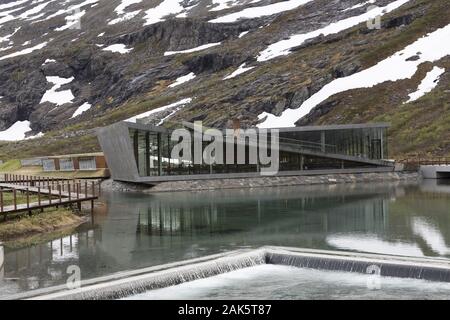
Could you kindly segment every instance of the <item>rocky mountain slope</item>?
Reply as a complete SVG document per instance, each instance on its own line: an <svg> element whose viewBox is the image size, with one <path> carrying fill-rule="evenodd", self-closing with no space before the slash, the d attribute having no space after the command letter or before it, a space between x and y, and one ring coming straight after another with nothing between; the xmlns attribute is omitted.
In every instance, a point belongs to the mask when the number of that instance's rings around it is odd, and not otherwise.
<svg viewBox="0 0 450 320"><path fill-rule="evenodd" d="M127 119L145 118L147 122L173 127L183 121L203 120L207 125L221 127L230 125L230 119L239 118L244 126L277 127L297 125L391 121L390 140L391 155L398 157L414 154L429 155L450 155L450 76L448 70L450 63L450 8L446 0L202 0L3 0L0 4L0 139L8 142L0 142L0 159L50 154L97 151L99 147L93 134L96 127Z"/></svg>

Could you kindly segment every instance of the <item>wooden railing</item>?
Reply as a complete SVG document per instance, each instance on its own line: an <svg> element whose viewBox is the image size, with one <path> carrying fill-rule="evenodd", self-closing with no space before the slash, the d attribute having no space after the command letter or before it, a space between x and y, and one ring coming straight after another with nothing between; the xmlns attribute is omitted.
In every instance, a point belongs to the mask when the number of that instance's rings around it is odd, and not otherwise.
<svg viewBox="0 0 450 320"><path fill-rule="evenodd" d="M88 181L88 180L75 179L71 179L52 177L48 177L25 175L8 174L4 174L2 180L0 176L0 182L22 186L49 188L57 189L60 186L63 192L69 190L71 185L73 190L77 189L77 185L86 190L90 188L92 194L97 194L99 197L101 194L101 180L96 179Z"/></svg>
<svg viewBox="0 0 450 320"><path fill-rule="evenodd" d="M49 207L57 207L61 205L65 205L76 204L81 210L81 203L85 201L91 201L91 206L93 210L93 200L97 199L101 193L101 185L100 180L93 180L89 181L85 180L67 179L44 177L20 175L5 174L0 182L0 214L6 218L7 214L31 211L38 209L42 210ZM10 193L12 196L6 205L4 194ZM33 196L33 200L29 201L31 196ZM19 195L21 199L18 201Z"/></svg>

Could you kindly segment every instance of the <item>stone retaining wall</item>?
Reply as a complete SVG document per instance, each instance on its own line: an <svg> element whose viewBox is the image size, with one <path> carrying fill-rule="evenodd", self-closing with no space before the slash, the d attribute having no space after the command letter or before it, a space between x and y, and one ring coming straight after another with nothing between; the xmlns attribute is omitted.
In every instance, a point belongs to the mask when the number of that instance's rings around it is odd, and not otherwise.
<svg viewBox="0 0 450 320"><path fill-rule="evenodd" d="M148 189L142 190L147 193L181 191L195 191L221 189L254 188L284 186L306 185L327 184L337 184L346 183L369 182L398 181L417 181L421 179L420 174L416 172L386 172L384 173L370 173L348 174L331 174L323 175L301 176L271 177L260 177L250 178L228 179L202 180L188 181L164 182Z"/></svg>

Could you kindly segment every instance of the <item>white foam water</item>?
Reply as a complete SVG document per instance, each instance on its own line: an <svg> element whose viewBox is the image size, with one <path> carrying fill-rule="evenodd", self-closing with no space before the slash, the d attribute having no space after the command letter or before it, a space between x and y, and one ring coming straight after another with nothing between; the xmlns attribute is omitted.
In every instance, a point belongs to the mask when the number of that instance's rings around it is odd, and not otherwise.
<svg viewBox="0 0 450 320"><path fill-rule="evenodd" d="M381 277L377 280L373 275L319 270L276 265L259 265L256 266L186 283L171 287L149 291L144 293L125 298L125 300L212 300L228 299L232 300L245 299L255 300L286 299L419 299L450 299L450 284L412 279L405 279L390 277Z"/></svg>

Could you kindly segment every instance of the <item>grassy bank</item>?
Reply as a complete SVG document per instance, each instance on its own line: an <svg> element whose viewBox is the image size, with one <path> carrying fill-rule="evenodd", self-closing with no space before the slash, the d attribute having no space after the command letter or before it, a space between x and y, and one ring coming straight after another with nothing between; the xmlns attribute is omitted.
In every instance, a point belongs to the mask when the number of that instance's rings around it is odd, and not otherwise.
<svg viewBox="0 0 450 320"><path fill-rule="evenodd" d="M21 165L20 160L10 160L0 164L0 173L9 172L20 169Z"/></svg>
<svg viewBox="0 0 450 320"><path fill-rule="evenodd" d="M85 219L76 215L69 209L54 209L30 216L23 216L13 220L0 223L0 241L9 241L38 234L53 232L66 228L78 226L85 221Z"/></svg>
<svg viewBox="0 0 450 320"><path fill-rule="evenodd" d="M13 205L14 203L14 197L12 192L3 192L3 205L6 206ZM16 198L17 204L26 204L27 202L27 198L25 194L18 193L16 194ZM31 195L30 193L29 197L29 201L30 203L37 202L39 198L35 195Z"/></svg>

